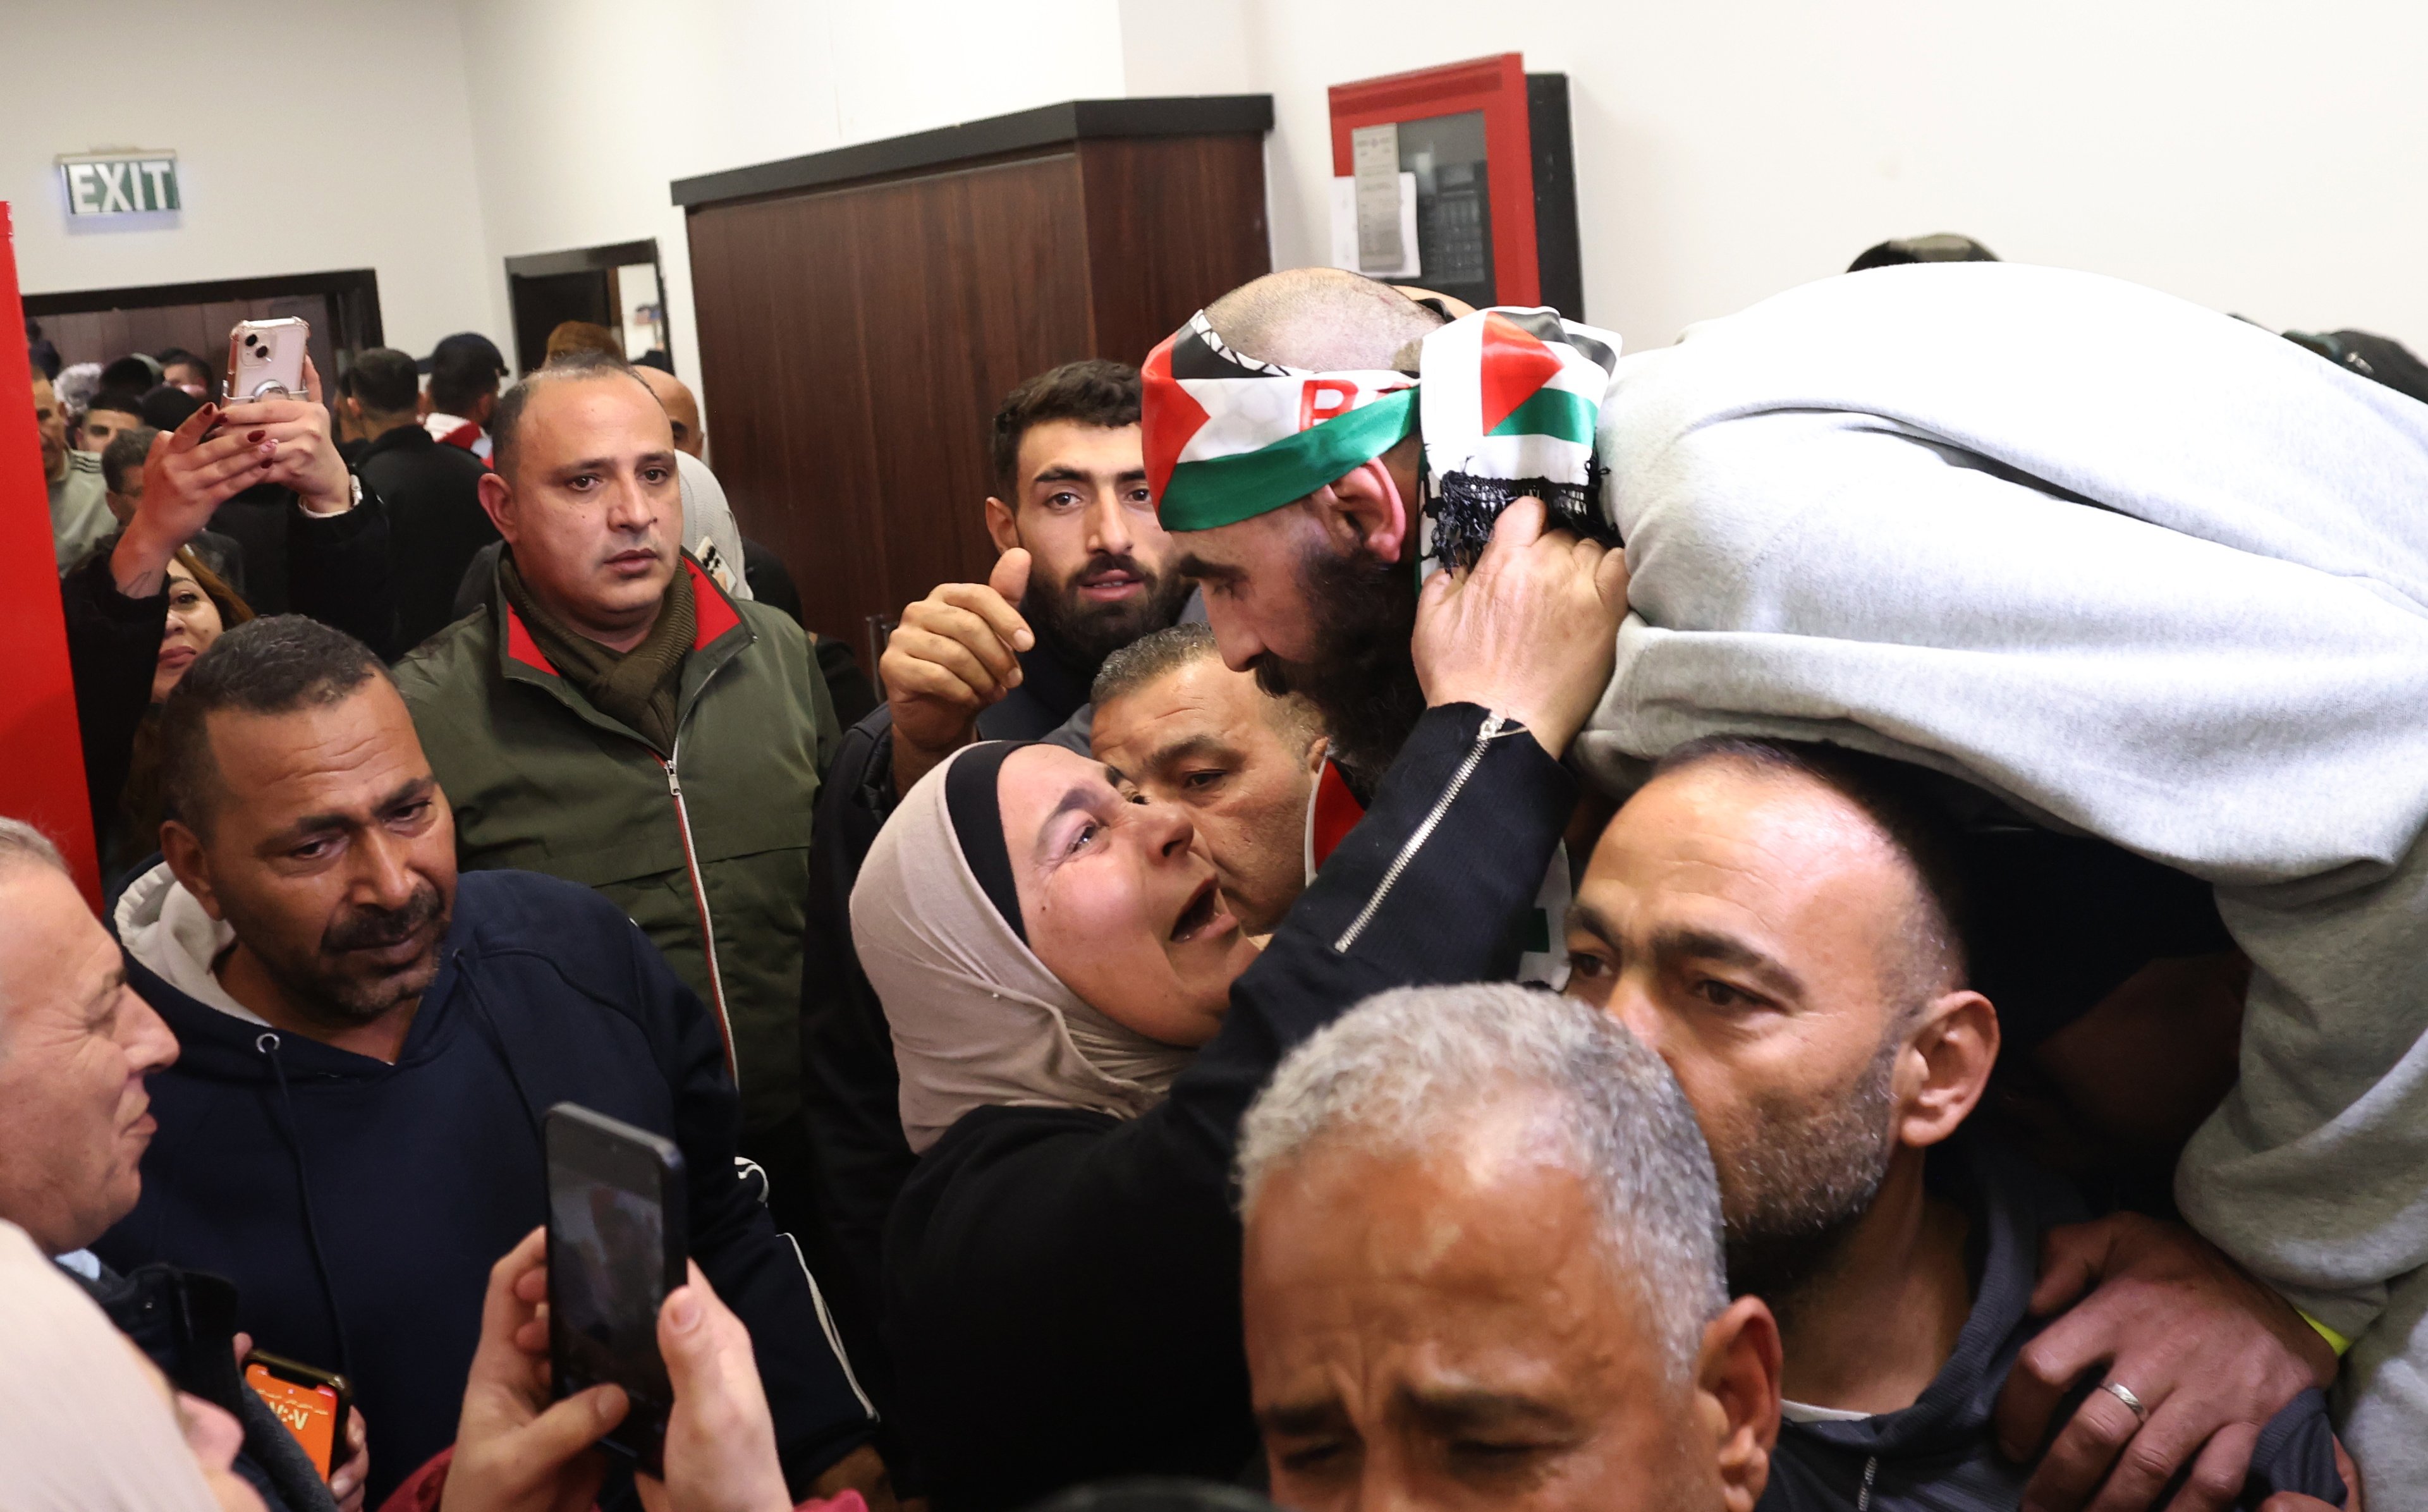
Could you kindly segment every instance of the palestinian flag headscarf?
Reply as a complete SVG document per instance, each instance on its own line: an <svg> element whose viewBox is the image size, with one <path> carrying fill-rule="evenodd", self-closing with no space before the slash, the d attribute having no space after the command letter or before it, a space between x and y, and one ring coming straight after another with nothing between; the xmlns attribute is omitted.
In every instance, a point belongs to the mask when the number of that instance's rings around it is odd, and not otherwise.
<svg viewBox="0 0 2428 1512"><path fill-rule="evenodd" d="M1541 497L1562 525L1599 539L1616 539L1599 498L1604 468L1594 455L1597 423L1620 347L1616 335L1564 320L1552 309L1491 308L1453 321L1423 339L1417 375L1391 370L1311 371L1261 361L1227 348L1202 311L1152 353L1143 370L1143 457L1162 524L1169 530L1206 530L1261 515L1305 497L1386 452L1412 433L1422 436L1425 478L1421 557L1429 565L1468 566L1489 537L1493 518L1516 497Z"/></svg>

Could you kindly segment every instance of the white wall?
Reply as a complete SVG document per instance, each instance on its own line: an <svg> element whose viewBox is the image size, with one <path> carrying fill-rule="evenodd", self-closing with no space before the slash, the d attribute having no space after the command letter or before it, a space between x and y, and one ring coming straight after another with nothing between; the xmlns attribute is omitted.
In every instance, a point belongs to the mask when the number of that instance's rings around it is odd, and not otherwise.
<svg viewBox="0 0 2428 1512"><path fill-rule="evenodd" d="M1522 50L1528 69L1569 74L1588 316L1640 347L1796 283L1842 270L1858 251L1887 237L1952 230L1976 236L2007 258L2079 267L2138 280L2278 327L2376 329L2428 353L2428 8L2396 0L2306 8L2239 0L2047 0L2025 7L1898 0L1821 7L1805 0L1403 0L1385 12L1294 0L1122 0L1124 77L1132 94L1271 91L1279 119L1270 152L1277 263L1295 266L1326 257L1327 85L1504 51Z"/></svg>
<svg viewBox="0 0 2428 1512"><path fill-rule="evenodd" d="M31 292L372 266L378 271L388 340L416 353L458 328L508 337L503 257L654 236L664 261L678 367L698 373L682 215L666 199L669 180L1075 97L1242 91L1273 93L1279 121L1269 153L1277 262L1318 262L1325 253L1326 85L1509 49L1571 78L1588 312L1639 347L1843 264L1881 237L1950 229L1977 235L2006 256L2111 271L2284 327L2363 326L2428 346L2428 8L2395 0L2300 8L2248 0L2045 0L2026 8L1908 0L1821 8L1803 0L1403 0L1389 12L1278 0L326 0L265 26L168 0L126 0L105 31L70 7L0 8L0 193L15 203L21 276ZM189 205L175 228L69 233L51 157L110 144L177 149ZM274 132L239 132L228 102L249 88L281 102Z"/></svg>
<svg viewBox="0 0 2428 1512"><path fill-rule="evenodd" d="M462 11L490 269L503 301L503 257L654 237L662 256L678 371L697 385L698 369L684 218L667 196L671 180L1065 100L1123 94L1119 22L1114 0L943 0L917 5L794 0L466 0Z"/></svg>
<svg viewBox="0 0 2428 1512"><path fill-rule="evenodd" d="M377 271L386 340L419 354L452 330L503 327L504 307L484 265L461 45L453 8L407 0L323 0L304 9L247 12L166 0L126 0L101 11L11 2L0 14L7 87L0 90L0 197L11 201L21 285L28 292L192 282L368 267ZM172 227L70 228L53 156L116 145L177 151L184 207Z"/></svg>

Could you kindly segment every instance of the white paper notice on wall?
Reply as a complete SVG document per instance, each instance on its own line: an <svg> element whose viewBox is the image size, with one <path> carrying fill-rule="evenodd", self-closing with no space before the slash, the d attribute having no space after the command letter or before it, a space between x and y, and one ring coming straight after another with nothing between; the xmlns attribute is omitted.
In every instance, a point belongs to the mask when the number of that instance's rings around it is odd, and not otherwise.
<svg viewBox="0 0 2428 1512"><path fill-rule="evenodd" d="M1336 176L1331 182L1331 266L1379 277L1407 280L1421 273L1417 233L1417 176L1410 171L1397 174L1401 261L1395 266L1361 265L1357 184L1353 175Z"/></svg>

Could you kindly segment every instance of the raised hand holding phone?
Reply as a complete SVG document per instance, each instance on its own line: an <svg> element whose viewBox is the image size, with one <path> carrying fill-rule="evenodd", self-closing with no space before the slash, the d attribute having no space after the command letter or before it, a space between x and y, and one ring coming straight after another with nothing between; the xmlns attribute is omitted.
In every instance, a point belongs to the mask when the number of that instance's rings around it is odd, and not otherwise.
<svg viewBox="0 0 2428 1512"><path fill-rule="evenodd" d="M673 1390L657 1342L660 1311L667 1297L684 1284L688 1269L684 1163L673 1142L573 1104L561 1102L548 1111L545 1130L550 1191L548 1262L551 1369L555 1392L566 1397L600 1384L619 1387L631 1402L628 1416L603 1443L656 1473Z"/></svg>

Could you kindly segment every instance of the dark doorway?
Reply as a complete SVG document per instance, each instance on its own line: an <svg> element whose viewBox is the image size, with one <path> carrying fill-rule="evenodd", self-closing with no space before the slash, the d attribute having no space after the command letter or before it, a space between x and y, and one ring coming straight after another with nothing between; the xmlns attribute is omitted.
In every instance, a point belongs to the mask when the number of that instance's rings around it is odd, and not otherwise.
<svg viewBox="0 0 2428 1512"><path fill-rule="evenodd" d="M544 363L549 336L562 321L582 321L602 326L613 334L629 360L669 351L656 242L644 240L505 259L519 372L527 373Z"/></svg>
<svg viewBox="0 0 2428 1512"><path fill-rule="evenodd" d="M311 323L309 353L325 383L332 383L350 367L354 353L382 344L383 333L375 272L368 269L263 278L25 295L25 315L38 320L66 363L107 363L136 351L153 354L174 346L191 351L219 367L223 363L230 330L238 321L294 316Z"/></svg>

